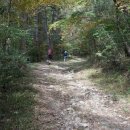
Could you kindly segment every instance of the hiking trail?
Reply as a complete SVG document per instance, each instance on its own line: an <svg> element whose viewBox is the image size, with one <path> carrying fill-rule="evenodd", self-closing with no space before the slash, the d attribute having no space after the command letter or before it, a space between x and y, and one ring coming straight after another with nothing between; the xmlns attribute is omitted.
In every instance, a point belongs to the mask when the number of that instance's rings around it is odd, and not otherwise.
<svg viewBox="0 0 130 130"><path fill-rule="evenodd" d="M130 115L125 113L123 109L127 107L130 111L130 106L127 102L122 99L114 102L112 95L108 94L105 94L102 90L97 87L97 84L93 83L84 74L82 69L82 65L83 59L78 59L65 62L53 62L50 66L45 63L38 63L34 65L33 73L35 76L35 80L33 85L38 92L36 98L37 104L35 108L37 128L40 130L130 130Z"/></svg>

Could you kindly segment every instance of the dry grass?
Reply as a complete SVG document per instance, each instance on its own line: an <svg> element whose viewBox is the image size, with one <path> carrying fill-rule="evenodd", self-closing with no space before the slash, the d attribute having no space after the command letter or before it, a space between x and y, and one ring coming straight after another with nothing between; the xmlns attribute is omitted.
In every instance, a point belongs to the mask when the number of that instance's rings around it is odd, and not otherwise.
<svg viewBox="0 0 130 130"><path fill-rule="evenodd" d="M70 70L74 70L76 72L82 73L81 74L79 78L82 79L89 79L93 82L97 84L97 86L98 86L106 92L110 93L114 95L117 95L124 96L128 97L128 100L130 100L130 80L127 75L127 72L125 72L118 70L114 69L116 70L104 70L100 67L95 66L95 64L94 63L90 63L88 60L84 61L74 64L71 64L70 69Z"/></svg>

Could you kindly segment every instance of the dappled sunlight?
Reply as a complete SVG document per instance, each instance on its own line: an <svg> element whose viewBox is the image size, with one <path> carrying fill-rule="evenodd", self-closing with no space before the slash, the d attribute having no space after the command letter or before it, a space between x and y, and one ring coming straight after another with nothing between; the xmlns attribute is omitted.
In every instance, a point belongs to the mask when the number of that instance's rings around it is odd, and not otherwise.
<svg viewBox="0 0 130 130"><path fill-rule="evenodd" d="M85 129L91 129L95 130L97 129L114 130L116 129L121 130L126 128L130 128L129 124L130 122L129 118L130 116L127 112L127 114L122 110L125 108L130 108L126 101L122 100L115 100L112 94L105 94L102 90L98 88L97 84L89 80L90 76L94 74L95 72L100 73L101 71L100 69L95 71L94 67L91 71L91 67L87 65L85 60L80 59L78 62L75 60L70 60L65 63L63 62L54 62L50 65L46 65L45 63L39 63L34 69L33 73L35 74L36 80L34 86L39 92L36 98L38 104L36 107L36 114L38 119L37 123L39 124L39 129L53 129L57 130L80 129L84 130ZM80 65L80 69L76 67ZM48 122L49 126L45 123ZM52 117L53 114L53 119Z"/></svg>
<svg viewBox="0 0 130 130"><path fill-rule="evenodd" d="M130 0L0 0L0 130L130 130Z"/></svg>

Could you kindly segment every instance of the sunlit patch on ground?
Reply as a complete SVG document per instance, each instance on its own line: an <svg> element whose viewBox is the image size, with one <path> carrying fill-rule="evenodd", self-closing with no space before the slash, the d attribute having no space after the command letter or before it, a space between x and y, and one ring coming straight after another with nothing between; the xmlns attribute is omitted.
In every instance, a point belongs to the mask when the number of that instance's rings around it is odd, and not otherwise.
<svg viewBox="0 0 130 130"><path fill-rule="evenodd" d="M95 69L87 65L84 59L75 60L71 60L66 62L67 63L61 62L53 62L50 66L43 63L36 64L38 65L34 67L34 73L36 77L36 82L34 86L39 92L36 98L36 100L38 103L36 107L36 117L39 130L125 130L130 129L130 116L129 111L130 105L125 100L121 99L116 100L116 96L109 94L105 94L103 90L98 88L98 84L89 79L94 79L99 76L94 73L101 74L101 69Z"/></svg>

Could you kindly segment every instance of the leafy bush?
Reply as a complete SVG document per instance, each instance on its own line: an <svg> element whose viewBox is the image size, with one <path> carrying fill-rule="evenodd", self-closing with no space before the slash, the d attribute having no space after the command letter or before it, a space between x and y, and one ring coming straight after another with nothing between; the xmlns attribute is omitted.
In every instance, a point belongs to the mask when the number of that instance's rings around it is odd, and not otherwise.
<svg viewBox="0 0 130 130"><path fill-rule="evenodd" d="M114 67L120 64L121 54L120 56L119 46L111 35L111 32L107 31L106 32L106 27L103 25L99 26L95 29L95 31L93 35L95 37L97 48L96 57L102 61L102 63L106 65L107 67L108 65L113 66L114 64Z"/></svg>
<svg viewBox="0 0 130 130"><path fill-rule="evenodd" d="M28 48L28 50L27 55L31 63L32 62L38 62L46 59L47 57L47 45L45 44L41 44L38 46L34 45L30 45Z"/></svg>
<svg viewBox="0 0 130 130"><path fill-rule="evenodd" d="M0 51L0 89L4 89L3 88L7 90L11 88L14 85L19 82L20 79L25 76L27 71L26 58L23 57L23 55L19 54L19 52L15 50L11 49L7 52L2 50L1 48Z"/></svg>
<svg viewBox="0 0 130 130"><path fill-rule="evenodd" d="M26 51L26 47L31 44L32 44L32 37L29 32L29 30L25 30L20 28L16 26L9 26L5 24L0 24L0 47L3 48L7 46L14 47L12 48L19 49L19 51L23 51L22 50L25 52ZM7 43L9 38L9 41L10 39L9 43Z"/></svg>
<svg viewBox="0 0 130 130"><path fill-rule="evenodd" d="M3 104L0 107L0 129L3 130L18 130L16 129L23 130L33 130L35 129L34 126L35 123L33 122L34 118L34 102L35 104L34 97L35 93L31 90L29 90L29 87L24 87L24 90L21 89L23 88L20 88L17 90L6 93L0 96L0 104Z"/></svg>

